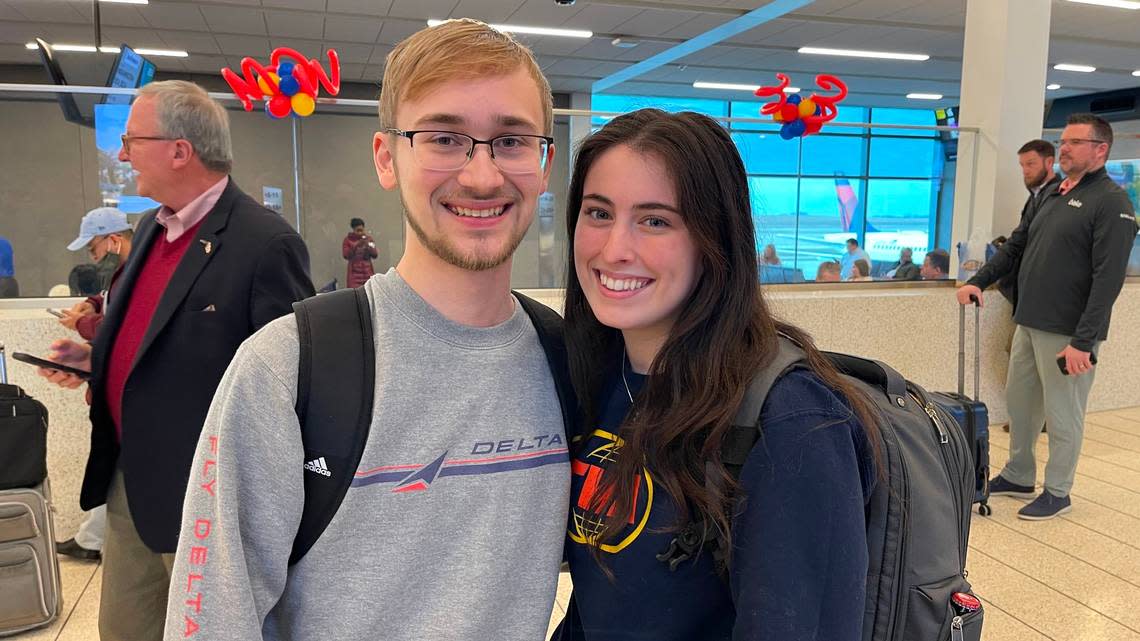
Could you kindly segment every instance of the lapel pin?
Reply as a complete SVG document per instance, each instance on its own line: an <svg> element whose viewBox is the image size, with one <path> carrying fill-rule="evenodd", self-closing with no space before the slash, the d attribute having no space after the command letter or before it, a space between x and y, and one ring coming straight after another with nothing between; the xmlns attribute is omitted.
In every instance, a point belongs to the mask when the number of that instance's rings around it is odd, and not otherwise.
<svg viewBox="0 0 1140 641"><path fill-rule="evenodd" d="M199 242L203 244L205 254L209 255L212 251L212 242L204 239L199 239Z"/></svg>

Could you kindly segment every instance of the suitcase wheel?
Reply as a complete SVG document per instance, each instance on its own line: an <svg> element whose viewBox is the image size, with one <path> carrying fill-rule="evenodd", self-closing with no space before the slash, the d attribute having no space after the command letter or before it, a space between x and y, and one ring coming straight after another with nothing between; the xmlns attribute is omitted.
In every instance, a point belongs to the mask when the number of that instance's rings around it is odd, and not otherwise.
<svg viewBox="0 0 1140 641"><path fill-rule="evenodd" d="M983 516L988 516L992 515L992 508L988 504L983 502L983 503L979 504L978 509L978 513Z"/></svg>

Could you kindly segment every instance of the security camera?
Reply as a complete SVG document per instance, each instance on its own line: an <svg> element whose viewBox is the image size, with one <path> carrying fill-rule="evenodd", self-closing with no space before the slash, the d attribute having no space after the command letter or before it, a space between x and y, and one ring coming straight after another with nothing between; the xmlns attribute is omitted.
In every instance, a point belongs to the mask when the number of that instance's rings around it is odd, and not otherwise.
<svg viewBox="0 0 1140 641"><path fill-rule="evenodd" d="M561 6L570 6L574 5L576 0L554 0L555 4Z"/></svg>

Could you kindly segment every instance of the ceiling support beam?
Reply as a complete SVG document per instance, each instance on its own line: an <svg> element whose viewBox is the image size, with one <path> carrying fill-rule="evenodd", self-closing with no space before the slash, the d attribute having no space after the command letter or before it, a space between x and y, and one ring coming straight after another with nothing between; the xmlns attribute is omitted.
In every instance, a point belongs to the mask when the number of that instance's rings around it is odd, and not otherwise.
<svg viewBox="0 0 1140 641"><path fill-rule="evenodd" d="M759 25L780 17L806 5L813 0L773 0L767 4L729 21L702 34L595 82L592 86L593 93L600 92L666 64L721 42L738 34L753 29Z"/></svg>

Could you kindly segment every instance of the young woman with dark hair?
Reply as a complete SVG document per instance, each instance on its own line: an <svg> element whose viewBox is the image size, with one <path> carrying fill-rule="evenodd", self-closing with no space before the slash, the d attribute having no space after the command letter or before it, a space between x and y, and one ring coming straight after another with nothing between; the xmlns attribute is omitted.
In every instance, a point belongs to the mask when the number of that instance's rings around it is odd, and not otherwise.
<svg viewBox="0 0 1140 641"><path fill-rule="evenodd" d="M746 173L731 137L718 123L702 115L645 109L615 118L581 145L573 173L567 210L570 251L565 316L572 375L585 418L572 441L573 488L566 554L575 587L572 606L560 631L562 639L678 640L735 639L849 641L862 637L867 556L864 508L876 481L875 426L869 403L842 379L802 330L774 319L758 287L757 256ZM722 445L749 385L776 355L780 334L803 347L807 365L786 373L773 385L761 413L762 434L736 480L720 461ZM672 567L658 558L686 525L697 521L721 536L706 536L700 552Z"/></svg>

